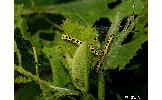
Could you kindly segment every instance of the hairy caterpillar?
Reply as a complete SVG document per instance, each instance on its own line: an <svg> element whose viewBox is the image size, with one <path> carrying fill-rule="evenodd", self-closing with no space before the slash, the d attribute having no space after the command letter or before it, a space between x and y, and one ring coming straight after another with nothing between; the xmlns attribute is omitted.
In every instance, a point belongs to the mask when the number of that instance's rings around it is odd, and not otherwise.
<svg viewBox="0 0 162 100"><path fill-rule="evenodd" d="M64 35L66 34L62 35L62 39L69 41L71 41L71 42L76 44L79 45L83 42L82 41L78 39L73 38L69 35ZM88 46L92 53L98 56L100 56L100 53L94 48L90 45L88 45Z"/></svg>
<svg viewBox="0 0 162 100"><path fill-rule="evenodd" d="M108 39L107 44L106 42L103 52L102 50L102 54L101 59L100 57L96 70L97 68L97 73L99 71L101 64L102 64L107 53L109 52L111 43L112 43L113 39L116 34L111 34L109 38Z"/></svg>

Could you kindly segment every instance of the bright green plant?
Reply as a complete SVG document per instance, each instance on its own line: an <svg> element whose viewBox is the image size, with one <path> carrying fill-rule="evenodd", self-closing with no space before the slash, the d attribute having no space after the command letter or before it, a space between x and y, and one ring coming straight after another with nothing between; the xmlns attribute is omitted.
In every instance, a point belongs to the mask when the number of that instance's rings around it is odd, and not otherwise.
<svg viewBox="0 0 162 100"><path fill-rule="evenodd" d="M105 0L78 0L68 3L57 4L51 5L37 5L32 1L32 7L28 7L27 5L15 5L14 21L15 23L15 84L38 84L36 88L39 88L39 92L35 94L25 94L31 96L34 100L37 99L48 100L63 99L67 98L71 100L76 100L78 96L83 100L97 100L95 99L104 100L105 98L105 78L104 80L105 71L109 71L111 69L124 69L126 64L130 61L144 42L147 41L147 27L144 27L147 22L147 10L146 1L139 0L135 0L136 5L134 11L137 16L136 19L132 13L132 0L123 1L122 3L113 9L109 9L106 4L111 1ZM108 39L111 34L116 34L109 48L109 50L106 54L98 72L98 96L97 98L90 93L89 84L90 79L89 74L91 70L96 70L96 66L98 63L98 56L94 55L88 47L89 44L96 49L102 51ZM93 27L93 23L101 17L109 18L112 23L109 29L105 39L101 44L98 39L97 30ZM23 16L27 15L31 16L37 12L45 21L51 25L51 26L46 29L40 28L33 32L29 31L30 22L35 21ZM61 14L65 19L60 26L50 20L45 14ZM83 43L79 45L66 40L61 39L63 34L67 34L73 37L82 41ZM51 41L44 40L40 38L40 33L54 33L53 40ZM39 69L46 69L49 65L52 72L52 76L48 75L40 76L41 70ZM129 43L123 44L122 43L129 34L130 32L134 32L134 35ZM128 16L126 25L124 30L119 31L121 21ZM15 96L15 99L21 100L24 96L23 92ZM28 92L30 90L24 88L20 91L24 91ZM40 57L42 56L48 61L43 63L43 58ZM26 59L26 58L30 58L31 62ZM26 47L20 47L24 45L25 43Z"/></svg>

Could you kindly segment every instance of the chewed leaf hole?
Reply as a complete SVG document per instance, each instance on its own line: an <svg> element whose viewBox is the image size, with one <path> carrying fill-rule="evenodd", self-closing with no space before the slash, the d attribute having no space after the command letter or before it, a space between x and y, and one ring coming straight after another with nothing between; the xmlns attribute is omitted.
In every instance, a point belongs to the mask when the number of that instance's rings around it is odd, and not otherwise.
<svg viewBox="0 0 162 100"><path fill-rule="evenodd" d="M110 3L108 3L108 8L111 9L115 8L115 7L121 3L121 0L115 0L115 3L114 1Z"/></svg>
<svg viewBox="0 0 162 100"><path fill-rule="evenodd" d="M122 45L129 43L132 39L134 35L134 32L130 32L124 40L125 41L121 42L121 46Z"/></svg>
<svg viewBox="0 0 162 100"><path fill-rule="evenodd" d="M54 35L56 34L52 33L40 32L39 35L39 37L45 40L49 41L53 41L54 39Z"/></svg>

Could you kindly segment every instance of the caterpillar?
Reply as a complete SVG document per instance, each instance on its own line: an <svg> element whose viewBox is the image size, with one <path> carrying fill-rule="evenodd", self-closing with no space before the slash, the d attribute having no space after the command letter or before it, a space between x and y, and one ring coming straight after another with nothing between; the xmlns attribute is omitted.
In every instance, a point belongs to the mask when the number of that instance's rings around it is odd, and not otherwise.
<svg viewBox="0 0 162 100"><path fill-rule="evenodd" d="M103 52L102 50L102 55L98 62L97 69L96 67L98 73L99 70L101 65L102 64L107 53L109 52L111 43L112 43L113 39L116 34L111 34L108 39L107 44L106 42Z"/></svg>
<svg viewBox="0 0 162 100"><path fill-rule="evenodd" d="M111 44L113 39L116 34L111 34L106 44L105 45L103 52L103 55L106 55L109 50L110 44Z"/></svg>
<svg viewBox="0 0 162 100"><path fill-rule="evenodd" d="M79 40L71 37L70 35L62 35L62 39L70 41L78 45L79 45L83 42Z"/></svg>
<svg viewBox="0 0 162 100"><path fill-rule="evenodd" d="M79 45L84 42L81 41L81 40L73 38L69 35L67 35L63 34L62 37L62 39L69 41L71 41L71 42L76 44ZM100 53L94 48L90 45L88 45L89 48L91 52L95 55L100 56Z"/></svg>

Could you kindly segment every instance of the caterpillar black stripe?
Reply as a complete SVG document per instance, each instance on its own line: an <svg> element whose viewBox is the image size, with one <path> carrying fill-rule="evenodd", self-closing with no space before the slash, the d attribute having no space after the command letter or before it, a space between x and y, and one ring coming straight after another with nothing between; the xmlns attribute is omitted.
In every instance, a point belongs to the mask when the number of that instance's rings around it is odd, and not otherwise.
<svg viewBox="0 0 162 100"><path fill-rule="evenodd" d="M83 42L82 41L78 39L73 38L69 35L62 35L62 39L69 41L71 41L71 42L76 44L79 45ZM88 45L88 46L92 53L98 56L100 56L100 53L94 48L90 45Z"/></svg>

